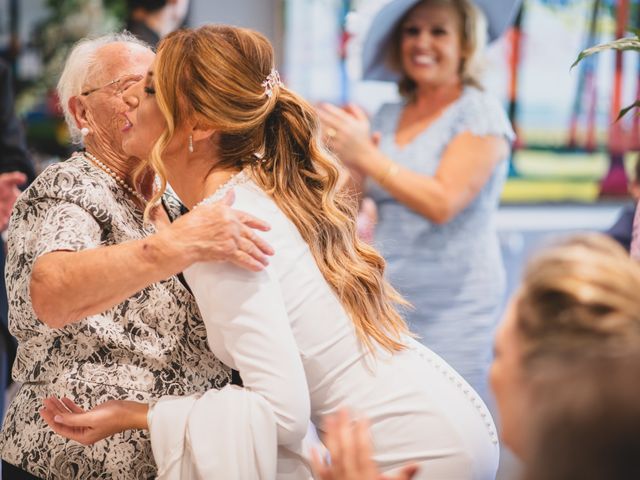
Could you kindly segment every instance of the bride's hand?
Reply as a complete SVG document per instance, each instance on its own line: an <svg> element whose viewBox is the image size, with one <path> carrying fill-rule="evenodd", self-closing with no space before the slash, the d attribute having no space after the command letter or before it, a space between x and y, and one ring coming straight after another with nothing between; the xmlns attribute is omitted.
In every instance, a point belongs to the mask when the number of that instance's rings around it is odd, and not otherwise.
<svg viewBox="0 0 640 480"><path fill-rule="evenodd" d="M130 429L141 429L148 428L146 419L148 408L147 404L130 401L110 400L86 411L67 398L58 399L52 396L43 400L44 407L40 409L39 413L52 430L60 435L85 445L89 445L120 432Z"/></svg>

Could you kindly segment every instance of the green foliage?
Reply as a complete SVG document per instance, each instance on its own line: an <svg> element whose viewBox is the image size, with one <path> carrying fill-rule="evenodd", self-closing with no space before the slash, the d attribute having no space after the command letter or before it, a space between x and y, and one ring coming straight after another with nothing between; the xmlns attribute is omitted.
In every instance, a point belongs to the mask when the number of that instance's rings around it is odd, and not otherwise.
<svg viewBox="0 0 640 480"><path fill-rule="evenodd" d="M626 37L618 39L585 49L578 56L570 68L573 68L584 59L590 56L607 50L626 51L633 51L640 52L640 32L636 29L632 30L635 36L631 37ZM616 121L633 109L640 107L640 100L636 100L634 103L624 108L620 111Z"/></svg>
<svg viewBox="0 0 640 480"><path fill-rule="evenodd" d="M592 47L583 50L573 64L571 68L575 67L582 60L587 57L600 52L608 50L627 51L640 51L640 37L636 36L634 37L627 37L618 39Z"/></svg>
<svg viewBox="0 0 640 480"><path fill-rule="evenodd" d="M20 112L28 111L54 87L58 79L66 58L71 48L78 40L90 36L97 36L122 29L126 10L125 0L46 0L46 6L49 14L42 23L35 28L33 43L41 55L43 67L41 75L30 88L25 89L20 95L17 102L17 107Z"/></svg>

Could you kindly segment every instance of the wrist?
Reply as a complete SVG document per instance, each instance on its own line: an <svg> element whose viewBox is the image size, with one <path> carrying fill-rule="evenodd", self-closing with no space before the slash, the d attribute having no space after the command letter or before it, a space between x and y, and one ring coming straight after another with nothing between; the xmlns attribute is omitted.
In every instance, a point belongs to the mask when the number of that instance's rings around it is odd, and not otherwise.
<svg viewBox="0 0 640 480"><path fill-rule="evenodd" d="M393 161L389 160L386 164L381 165L377 173L374 177L375 180L381 187L386 188L392 180L398 173L400 169L399 165Z"/></svg>
<svg viewBox="0 0 640 480"><path fill-rule="evenodd" d="M124 419L125 417L127 427L133 429L148 429L147 415L149 408L148 404L131 401L123 401L125 412Z"/></svg>
<svg viewBox="0 0 640 480"><path fill-rule="evenodd" d="M370 141L366 141L357 149L355 149L352 163L353 167L362 172L369 174L370 167L375 164L379 152L376 146Z"/></svg>
<svg viewBox="0 0 640 480"><path fill-rule="evenodd" d="M172 234L169 227L159 232L144 239L142 246L142 260L152 266L159 267L166 276L170 276L182 271L190 265L195 260L191 260L192 252L187 248L181 248L181 244Z"/></svg>

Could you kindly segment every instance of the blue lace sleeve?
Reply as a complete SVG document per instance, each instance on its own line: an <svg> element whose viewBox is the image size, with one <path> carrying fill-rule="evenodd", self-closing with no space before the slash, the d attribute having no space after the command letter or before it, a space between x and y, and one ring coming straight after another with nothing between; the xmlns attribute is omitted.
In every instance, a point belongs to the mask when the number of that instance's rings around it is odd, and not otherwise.
<svg viewBox="0 0 640 480"><path fill-rule="evenodd" d="M468 89L459 105L456 121L453 122L454 134L459 134L466 131L478 136L502 136L510 142L515 141L515 134L504 110L498 101L488 93L473 89Z"/></svg>

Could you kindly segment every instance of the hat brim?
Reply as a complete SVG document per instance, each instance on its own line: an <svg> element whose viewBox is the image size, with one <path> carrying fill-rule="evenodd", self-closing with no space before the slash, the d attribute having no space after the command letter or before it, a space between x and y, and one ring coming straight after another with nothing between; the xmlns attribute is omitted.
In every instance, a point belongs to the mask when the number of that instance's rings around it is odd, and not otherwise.
<svg viewBox="0 0 640 480"><path fill-rule="evenodd" d="M422 0L393 0L382 8L375 16L365 36L362 53L362 80L373 80L397 82L400 78L400 74L390 69L387 64L388 52L392 36L398 23L411 8ZM475 3L483 12L487 18L489 42L499 38L513 22L522 0L476 0Z"/></svg>

